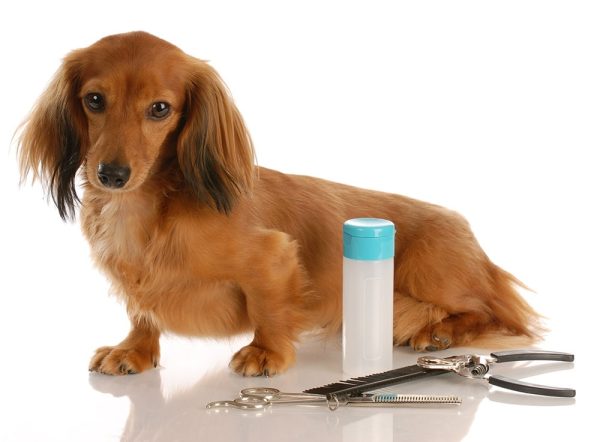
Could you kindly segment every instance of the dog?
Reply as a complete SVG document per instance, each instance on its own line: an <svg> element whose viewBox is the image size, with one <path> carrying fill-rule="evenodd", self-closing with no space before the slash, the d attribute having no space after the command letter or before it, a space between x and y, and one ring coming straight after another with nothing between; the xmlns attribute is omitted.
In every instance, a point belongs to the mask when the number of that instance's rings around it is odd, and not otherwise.
<svg viewBox="0 0 600 442"><path fill-rule="evenodd" d="M538 315L518 293L519 280L491 262L479 245L465 219L451 210L398 195L361 189L306 176L289 175L256 166L253 144L240 114L218 73L207 63L148 33L135 32L109 36L67 55L57 73L20 130L18 151L22 181L30 175L44 184L64 220L73 219L80 206L80 220L96 265L110 278L113 291L124 300L132 327L128 336L116 346L99 348L91 360L89 370L112 375L134 374L157 366L160 357L159 338L164 331L186 336L224 337L253 331L253 341L233 355L230 366L238 374L255 376L282 373L295 361L295 347L302 332L316 330L335 333L341 326L342 243L341 226L345 220L360 217L388 218L396 225L394 276L393 335L395 345L409 345L418 352L488 342L499 345L512 335L534 341L539 336ZM80 201L75 184L79 175L84 192Z"/></svg>

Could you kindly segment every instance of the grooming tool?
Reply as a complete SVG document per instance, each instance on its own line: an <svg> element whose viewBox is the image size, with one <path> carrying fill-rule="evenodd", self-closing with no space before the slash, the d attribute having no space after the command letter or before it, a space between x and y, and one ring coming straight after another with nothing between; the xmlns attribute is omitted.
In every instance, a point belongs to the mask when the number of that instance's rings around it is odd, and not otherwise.
<svg viewBox="0 0 600 442"><path fill-rule="evenodd" d="M574 362L574 354L557 352L533 350L516 350L492 353L488 356L469 354L449 357L445 358L423 357L418 358L417 365L425 369L441 372L453 372L465 377L473 379L483 379L493 385L515 391L531 394L558 397L575 397L576 391L570 388L553 387L529 383L499 375L488 375L491 364L518 361L553 361Z"/></svg>
<svg viewBox="0 0 600 442"><path fill-rule="evenodd" d="M378 394L367 394L360 396L352 396L346 397L340 405L357 406L364 406L368 407L375 406L388 407L392 406L415 405L459 405L463 402L460 397L453 395L429 395L407 394L383 393Z"/></svg>
<svg viewBox="0 0 600 442"><path fill-rule="evenodd" d="M465 355L446 358L420 357L417 364L362 377L345 380L315 388L307 389L304 393L325 395L329 398L333 397L356 396L365 392L397 384L426 378L452 372L456 372L474 378L485 378L493 385L533 394L563 397L575 397L575 390L568 388L545 387L513 380L498 375L485 377L491 363L497 363L515 361L524 361L541 360L574 362L574 355L567 353L533 350L516 350L511 351L492 353L490 357L474 355Z"/></svg>
<svg viewBox="0 0 600 442"><path fill-rule="evenodd" d="M329 398L333 397L356 396L360 395L365 392L370 391L397 384L439 375L446 372L442 370L430 370L417 365L413 365L365 376L344 380L318 387L305 390L304 393L323 395Z"/></svg>
<svg viewBox="0 0 600 442"><path fill-rule="evenodd" d="M324 395L303 393L284 393L275 388L263 387L243 389L237 398L227 401L218 401L207 404L206 408L210 409L217 408L233 408L247 410L261 410L276 404L293 405L316 405L325 404L332 412L341 406L380 407L398 407L416 405L427 405L431 404L442 405L459 405L462 401L458 397L450 395L441 396L431 395L410 395L385 393L357 396L343 396L339 397L335 395L329 397Z"/></svg>
<svg viewBox="0 0 600 442"><path fill-rule="evenodd" d="M556 397L575 397L575 389L539 385L508 378L500 375L488 375L491 364L516 361L553 361L574 362L574 354L536 350L515 350L492 353L488 356L469 354L443 358L427 357L418 358L417 364L370 375L341 381L305 390L301 393L284 393L274 388L263 387L242 389L238 398L228 401L210 402L206 407L210 409L228 407L249 410L260 410L275 404L284 404L327 405L332 412L341 406L355 406L398 407L410 405L457 405L461 403L460 397L450 395L415 395L382 393L378 394L366 394L366 392L397 384L431 377L452 372L471 379L483 379L496 386L524 393Z"/></svg>
<svg viewBox="0 0 600 442"><path fill-rule="evenodd" d="M209 409L214 408L231 407L241 409L248 409L257 410L265 408L273 404L322 404L327 403L327 398L321 395L301 393L285 393L275 388L263 387L253 387L241 390L238 397L232 400L211 402L205 407Z"/></svg>

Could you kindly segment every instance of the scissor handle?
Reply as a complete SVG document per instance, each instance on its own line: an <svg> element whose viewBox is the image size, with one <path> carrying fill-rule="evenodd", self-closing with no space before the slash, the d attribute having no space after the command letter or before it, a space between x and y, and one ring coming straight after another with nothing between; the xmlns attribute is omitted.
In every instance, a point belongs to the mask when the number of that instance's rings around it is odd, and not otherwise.
<svg viewBox="0 0 600 442"><path fill-rule="evenodd" d="M245 388L240 391L240 397L255 397L259 399L268 400L272 400L278 397L281 393L279 389L268 387L248 387L250 388Z"/></svg>
<svg viewBox="0 0 600 442"><path fill-rule="evenodd" d="M538 350L514 350L512 351L507 351L491 353L491 356L495 358L497 363L517 361L535 361L544 360L551 361L574 362L574 355L569 353Z"/></svg>
<svg viewBox="0 0 600 442"><path fill-rule="evenodd" d="M524 393L556 397L575 397L576 393L575 389L568 388L554 387L524 382L522 381L509 378L499 375L488 376L488 382L493 385L507 389ZM532 360L530 359L512 359L515 360Z"/></svg>

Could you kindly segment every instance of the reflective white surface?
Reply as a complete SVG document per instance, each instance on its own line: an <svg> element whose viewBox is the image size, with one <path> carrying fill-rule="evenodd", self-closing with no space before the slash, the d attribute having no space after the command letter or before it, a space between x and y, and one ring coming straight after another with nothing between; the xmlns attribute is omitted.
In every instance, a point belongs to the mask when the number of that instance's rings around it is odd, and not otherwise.
<svg viewBox="0 0 600 442"><path fill-rule="evenodd" d="M597 438L598 408L598 315L600 251L600 178L598 160L600 108L599 5L595 2L504 1L360 2L175 2L33 2L24 0L3 5L0 41L3 56L0 92L0 441L362 441L543 441L574 440L584 433ZM61 223L55 209L45 203L40 186L19 188L14 151L8 149L13 134L68 50L87 45L107 34L140 29L150 31L211 62L227 82L253 136L259 164L289 172L306 174L406 195L444 205L465 214L488 256L537 291L525 296L547 319L548 333L539 348L576 353L576 363L499 364L493 372L546 384L578 388L576 399L556 399L517 394L450 375L404 385L393 391L461 395L461 407L380 409L280 406L262 412L205 410L206 402L233 398L241 388L264 385L294 392L341 379L341 340L299 344L297 364L286 373L271 379L238 377L227 368L229 358L250 336L223 341L162 337L161 368L139 375L113 378L89 373L86 368L96 346L117 344L130 328L123 307L107 296L108 283L90 264L88 249L76 225ZM394 367L414 364L418 355L405 348L394 350ZM474 349L452 349L439 354L463 353Z"/></svg>
<svg viewBox="0 0 600 442"><path fill-rule="evenodd" d="M86 366L93 334L88 330L112 324L108 331L127 327L121 319L109 321L111 312L106 309L86 321L88 326L77 330L60 332L60 326L34 337L4 346L5 354L12 355L11 362L2 364L3 393L3 421L0 440L122 440L133 441L222 440L275 441L284 440L344 441L441 440L525 440L530 437L545 440L569 439L574 429L591 428L598 389L593 382L594 369L591 365L597 358L593 351L578 343L574 329L561 332L561 339L550 339L541 348L576 352L576 363L508 363L494 365L493 373L527 379L537 383L578 388L577 399L546 398L510 392L451 374L389 388L385 391L421 394L456 394L463 398L461 406L386 408L356 408L344 407L332 412L325 406L302 406L278 405L259 412L233 409L208 410L204 407L210 401L234 398L242 388L256 386L276 387L283 391L295 392L342 379L340 339L326 342L310 340L300 345L297 364L285 374L272 378L245 378L231 373L227 366L231 354L250 337L242 337L228 341L192 340L171 337L162 339L162 362L160 368L138 375L115 377L87 373ZM394 351L394 367L414 364L417 354L404 348ZM436 354L446 355L475 351L459 347ZM13 337L22 331L13 320ZM64 322L73 321L66 316Z"/></svg>

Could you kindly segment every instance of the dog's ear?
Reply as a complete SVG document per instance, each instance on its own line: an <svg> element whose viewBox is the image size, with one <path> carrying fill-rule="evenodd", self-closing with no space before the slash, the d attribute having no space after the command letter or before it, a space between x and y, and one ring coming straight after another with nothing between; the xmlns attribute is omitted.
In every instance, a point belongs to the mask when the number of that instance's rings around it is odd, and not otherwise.
<svg viewBox="0 0 600 442"><path fill-rule="evenodd" d="M177 146L178 161L184 177L196 197L212 205L219 211L226 214L230 212L237 198L251 188L254 176L254 153L252 142L239 112L232 100L226 87L215 70L203 61L193 59L190 63L190 68L185 109Z"/></svg>
<svg viewBox="0 0 600 442"><path fill-rule="evenodd" d="M45 187L58 209L60 215L63 220L73 219L76 206L79 202L75 186L75 178L82 161L82 138L88 126L78 96L80 79L77 53L72 53L66 58L48 87L34 107L28 119L22 125L18 143L19 162L22 183L31 172L34 180L39 179Z"/></svg>

